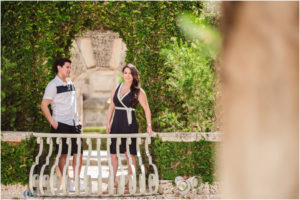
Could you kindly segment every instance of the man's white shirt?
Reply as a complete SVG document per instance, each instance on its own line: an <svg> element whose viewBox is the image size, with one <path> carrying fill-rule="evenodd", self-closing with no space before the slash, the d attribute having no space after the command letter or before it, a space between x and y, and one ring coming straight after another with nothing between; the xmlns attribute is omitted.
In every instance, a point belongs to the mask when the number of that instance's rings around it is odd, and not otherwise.
<svg viewBox="0 0 300 200"><path fill-rule="evenodd" d="M72 126L77 125L79 125L79 121L77 109L76 95L75 88L70 78L67 78L67 83L63 82L56 74L56 77L48 83L47 87L46 87L43 99L47 99L51 100L51 102L52 116L55 121L64 123Z"/></svg>

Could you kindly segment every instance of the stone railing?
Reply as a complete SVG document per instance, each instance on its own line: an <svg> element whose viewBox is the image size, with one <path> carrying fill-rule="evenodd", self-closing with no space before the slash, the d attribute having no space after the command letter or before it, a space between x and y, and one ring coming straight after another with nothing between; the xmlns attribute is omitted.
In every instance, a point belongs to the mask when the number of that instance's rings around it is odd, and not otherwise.
<svg viewBox="0 0 300 200"><path fill-rule="evenodd" d="M148 146L151 142L151 137L147 134L63 134L32 133L37 138L37 142L39 145L39 152L35 159L35 163L31 168L29 176L29 187L30 191L36 191L39 196L100 196L139 195L146 195L157 194L158 191L159 181L158 173L156 165L152 162L152 158L149 152ZM138 173L134 166L130 155L128 157L129 159L129 165L132 173L126 176L126 171L121 161L122 157L120 153L119 145L121 144L121 138L126 138L126 151L128 156L129 154L129 147L132 138L136 138L138 164L140 169ZM78 148L75 171L75 191L69 191L71 179L67 172L71 157L71 138L76 138ZM117 155L120 172L117 176L118 188L114 189L114 181L112 161L109 150L112 138L117 138ZM62 150L62 138L65 138L68 145L68 152L66 160L66 164L63 169L62 177L60 177L55 173ZM92 140L96 140L96 149L97 155L95 156L98 168L98 175L95 182L98 183L92 185L92 174L88 175L90 165L92 156ZM102 167L101 143L103 140L107 140L106 158L109 170L109 175L106 183L103 182L102 171ZM86 142L88 146L87 155L83 154L84 159L86 160L83 172L83 179L82 181L78 174L79 166L79 160L81 152L81 138L86 138ZM40 171L36 171L44 146L44 138L46 138L46 142L49 149L47 154L46 161L42 166ZM148 177L146 177L146 171L141 154L140 147L144 142L145 151L147 158L143 159L148 161L152 173L148 172ZM54 140L59 146L54 165L49 166L49 160L52 154ZM50 174L45 174L45 167L51 167ZM129 190L125 195L125 187L127 181L128 182ZM80 189L80 182L83 181L83 190ZM93 185L96 191L92 191ZM104 184L108 185L105 190Z"/></svg>
<svg viewBox="0 0 300 200"><path fill-rule="evenodd" d="M205 138L205 140L215 142L220 142L221 140L222 133L220 132L160 132L156 134L164 141L185 142L199 141L201 138ZM34 132L30 132L10 131L2 131L1 139L2 141L13 142L21 142L21 140L28 138L32 136L33 136ZM85 134L87 133L82 133Z"/></svg>
<svg viewBox="0 0 300 200"><path fill-rule="evenodd" d="M185 132L170 132L166 133L156 133L163 141L186 142L197 141L204 137L207 141L219 142L221 141L222 133L218 132L206 132L208 133L192 132L187 133ZM29 191L29 185L24 186L20 184L16 185L13 184L9 185L1 185L1 198L24 198L24 191ZM37 133L31 132L9 131L1 131L1 140L7 142L17 143L24 139L28 138L32 136ZM158 192L162 194L176 192L176 186L172 187L171 180L160 180ZM91 168L94 167L94 171L98 171L98 161L97 151L92 151L92 156L90 156L90 164L88 172L93 171ZM101 160L101 164L102 170L106 166L108 172L109 172L107 155L103 154L104 153L102 150ZM98 192L97 189L97 183L98 179L94 176L92 179L92 188L95 189L91 194L94 195ZM212 189L209 193L207 188L204 192L203 187L199 193L202 194L213 194L217 193L218 189ZM88 151L84 151L83 164L83 169L87 162ZM106 174L103 174L103 187L108 183L108 176L106 179L104 176ZM124 160L124 153L119 156ZM165 185L165 181L166 182L171 185ZM124 196L121 198L130 198L125 196ZM46 136L44 132L42 136ZM84 172L80 174L83 176ZM88 134L84 133L83 136ZM95 133L91 135L96 135ZM34 184L38 183L36 181ZM69 169L71 170L71 166ZM85 170L81 170L82 172ZM210 186L214 188L214 186Z"/></svg>

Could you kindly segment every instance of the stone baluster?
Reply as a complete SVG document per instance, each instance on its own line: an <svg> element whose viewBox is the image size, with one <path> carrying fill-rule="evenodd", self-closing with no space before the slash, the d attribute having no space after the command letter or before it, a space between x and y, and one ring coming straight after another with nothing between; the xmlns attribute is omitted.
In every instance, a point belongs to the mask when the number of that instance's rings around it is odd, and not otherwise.
<svg viewBox="0 0 300 200"><path fill-rule="evenodd" d="M76 141L78 147L77 150L76 162L75 169L75 173L73 170L73 175L75 179L75 184L74 182L75 188L75 194L80 194L80 179L79 168L80 164L81 148L81 138L77 138Z"/></svg>
<svg viewBox="0 0 300 200"><path fill-rule="evenodd" d="M58 165L59 159L61 155L62 149L62 138L58 137L56 138L56 142L58 145L58 154L57 154L55 162L51 169L50 176L50 190L52 195L56 195L56 191L59 190L59 187L61 183L60 184L60 179L56 174L55 176L54 171Z"/></svg>
<svg viewBox="0 0 300 200"><path fill-rule="evenodd" d="M68 195L70 187L70 178L68 174L67 173L67 169L69 165L69 161L71 156L71 146L72 148L71 138L66 138L66 142L68 145L68 151L66 161L66 163L63 169L62 187L63 193L64 195Z"/></svg>
<svg viewBox="0 0 300 200"><path fill-rule="evenodd" d="M157 193L159 184L158 171L156 165L152 163L152 158L149 152L149 150L148 145L151 144L151 137L147 136L145 140L145 151L149 161L149 165L152 166L152 167L154 171L154 175L153 173L149 174L148 180L148 184L150 193Z"/></svg>
<svg viewBox="0 0 300 200"><path fill-rule="evenodd" d="M90 164L90 160L92 148L92 145L91 138L87 138L88 152L87 165L86 163L84 174L84 187L85 193L86 195L90 195L92 191L91 175L87 175L88 169Z"/></svg>
<svg viewBox="0 0 300 200"><path fill-rule="evenodd" d="M114 180L112 163L110 153L111 138L108 138L107 141L107 157L109 169L109 174L110 174L108 178L108 191L111 196L114 192Z"/></svg>
<svg viewBox="0 0 300 200"><path fill-rule="evenodd" d="M132 138L128 137L130 138L127 138L126 145L126 150L129 160L129 166L131 169L131 174L128 174L128 179L129 191L131 195L135 194L136 192L136 170L134 165L133 164L129 148L129 146L132 142Z"/></svg>
<svg viewBox="0 0 300 200"><path fill-rule="evenodd" d="M139 136L137 139L136 147L137 151L137 155L141 171L141 174L139 174L139 184L140 192L141 194L145 194L146 190L146 183L145 172L145 168L142 162L142 159L140 149L141 139Z"/></svg>
<svg viewBox="0 0 300 200"><path fill-rule="evenodd" d="M98 166L98 195L101 195L102 193L102 172L101 168L102 170L101 161L101 139L99 138L97 138L97 150Z"/></svg>
<svg viewBox="0 0 300 200"><path fill-rule="evenodd" d="M121 138L117 138L116 147L117 156L118 160L118 167L119 165L121 172L121 174L118 179L117 177L118 183L118 191L117 193L122 195L123 193L124 195L125 183L125 175L124 168L122 164L122 160L120 154L120 148L121 142Z"/></svg>
<svg viewBox="0 0 300 200"><path fill-rule="evenodd" d="M42 153L43 147L43 139L41 137L37 137L37 144L41 144L39 146L39 150L38 154L35 159L35 164L31 167L29 177L29 188L32 193L33 191L33 187L36 187L38 190L39 181L38 183L39 176L40 175L36 174L33 175L35 167L39 164L39 159Z"/></svg>
<svg viewBox="0 0 300 200"><path fill-rule="evenodd" d="M45 192L49 192L50 190L50 184L49 175L44 175L45 168L49 165L49 160L52 154L53 144L52 138L51 137L47 137L47 144L49 144L49 150L48 154L46 158L46 163L42 166L39 178L39 186L40 192L43 196L45 193ZM46 189L44 193L44 191L44 187L46 187Z"/></svg>

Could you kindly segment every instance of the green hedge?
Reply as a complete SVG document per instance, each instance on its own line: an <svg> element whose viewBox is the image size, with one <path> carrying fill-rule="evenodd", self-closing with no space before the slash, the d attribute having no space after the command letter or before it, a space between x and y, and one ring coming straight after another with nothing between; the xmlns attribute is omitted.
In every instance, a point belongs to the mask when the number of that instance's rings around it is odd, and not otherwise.
<svg viewBox="0 0 300 200"><path fill-rule="evenodd" d="M34 156L38 154L35 150L36 142L35 138L31 137L32 138L24 140L20 143L10 143L1 141L1 183L5 185L10 184L16 184L20 183L24 185L29 182L29 174L31 165L34 163Z"/></svg>
<svg viewBox="0 0 300 200"><path fill-rule="evenodd" d="M198 141L190 142L177 142L163 141L159 138L155 138L151 147L152 151L151 156L152 154L154 162L158 167L160 179L169 180L174 180L178 176L182 176L186 175L187 177L196 175L200 175L204 182L212 183L215 179L215 143L207 141L204 138Z"/></svg>
<svg viewBox="0 0 300 200"><path fill-rule="evenodd" d="M157 165L160 179L167 180L174 180L176 176L191 176L198 175L202 176L204 182L212 183L215 179L215 175L214 171L215 167L215 143L206 141L203 139L197 142L191 142L187 143L183 142L163 142L160 138L156 137L152 139L150 147L151 154L153 159L153 163ZM16 184L20 183L24 185L28 183L30 168L34 163L34 159L38 152L39 146L36 142L35 136L25 140L20 143L13 143L1 142L1 183L5 185L10 184ZM44 144L46 148L40 158L40 164L35 172L40 171L41 166L45 163L45 159L48 152L48 146L44 140ZM141 147L142 155L146 169L149 169L148 160L143 147ZM51 167L47 167L45 173L49 173ZM52 163L56 155L52 155L51 159ZM86 144L83 149L87 149ZM96 149L95 144L92 149ZM105 149L105 145L100 148Z"/></svg>

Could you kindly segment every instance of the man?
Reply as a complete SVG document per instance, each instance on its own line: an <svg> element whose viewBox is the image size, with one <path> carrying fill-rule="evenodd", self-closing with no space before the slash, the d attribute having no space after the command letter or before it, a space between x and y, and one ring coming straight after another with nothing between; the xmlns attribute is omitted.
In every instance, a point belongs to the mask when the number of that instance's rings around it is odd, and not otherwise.
<svg viewBox="0 0 300 200"><path fill-rule="evenodd" d="M69 77L71 70L71 60L64 58L56 61L53 67L54 72L56 73L56 77L48 83L41 104L41 108L44 115L49 122L51 126L51 133L77 134L81 134L81 127L80 122L78 117L76 101L76 94L74 86ZM66 144L66 138L62 138L62 151L61 155L59 159L59 169L61 174L63 173L63 169L66 163L66 159L68 151L68 144ZM72 142L71 155L73 155L73 161L72 165L73 169L73 179L75 182L75 170L77 155L77 150L78 146L76 142L76 137L71 139ZM79 170L79 176L81 169L82 163L82 159L83 147L81 142L81 150ZM74 190L74 182L71 181L70 190ZM50 103L53 112L51 116L48 106ZM56 155L58 152L58 146L56 143Z"/></svg>

